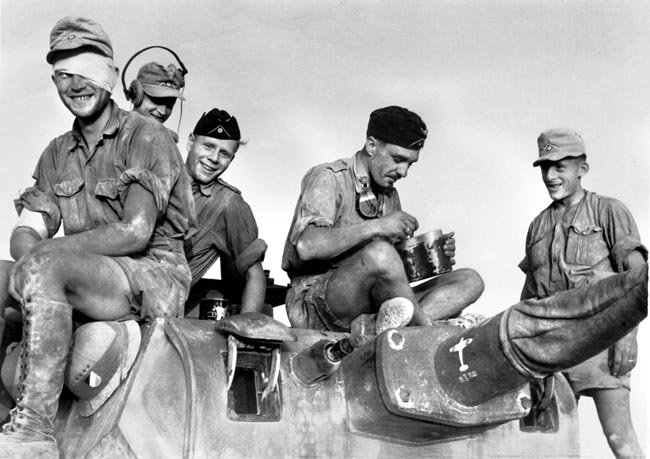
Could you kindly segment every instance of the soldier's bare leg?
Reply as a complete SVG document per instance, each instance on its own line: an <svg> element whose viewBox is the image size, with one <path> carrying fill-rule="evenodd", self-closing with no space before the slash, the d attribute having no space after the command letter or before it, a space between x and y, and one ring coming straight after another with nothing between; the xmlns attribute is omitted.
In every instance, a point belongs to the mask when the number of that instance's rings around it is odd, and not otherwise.
<svg viewBox="0 0 650 459"><path fill-rule="evenodd" d="M463 268L443 274L417 285L413 289L421 307L433 321L456 316L465 308L476 301L484 291L484 284L480 275L474 270L467 268Z"/></svg>
<svg viewBox="0 0 650 459"><path fill-rule="evenodd" d="M408 282L401 259L391 243L381 240L375 240L364 246L345 260L341 262L329 281L326 292L328 305L334 314L343 319L352 319L363 313L376 313L379 306L386 300L397 297L404 297L417 305L417 300Z"/></svg>
<svg viewBox="0 0 650 459"><path fill-rule="evenodd" d="M11 412L11 418L0 433L0 449L3 457L59 457L53 432L59 397L63 386L65 365L72 341L72 316L73 308L93 319L104 320L118 319L130 312L130 287L126 275L114 259L104 256L79 252L38 251L24 255L11 272L9 289L13 296L21 301L23 316L23 334L20 346L20 383L17 389L16 406Z"/></svg>
<svg viewBox="0 0 650 459"><path fill-rule="evenodd" d="M100 255L77 252L60 252L56 251L27 256L20 262L13 279L15 292L24 301L33 295L49 300L67 303L91 319L100 320L114 320L122 317L130 312L130 300L131 292L129 282L123 270L112 258Z"/></svg>
<svg viewBox="0 0 650 459"><path fill-rule="evenodd" d="M609 445L612 451L617 458L639 458L644 457L633 426L630 411L630 397L629 390L625 388L620 388L616 389L594 389L584 393L593 398L601 425Z"/></svg>

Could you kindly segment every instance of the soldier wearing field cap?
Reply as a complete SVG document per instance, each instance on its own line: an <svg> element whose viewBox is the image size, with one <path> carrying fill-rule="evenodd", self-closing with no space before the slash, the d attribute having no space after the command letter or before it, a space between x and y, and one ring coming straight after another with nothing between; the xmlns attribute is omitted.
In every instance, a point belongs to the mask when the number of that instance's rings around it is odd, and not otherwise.
<svg viewBox="0 0 650 459"><path fill-rule="evenodd" d="M647 259L647 250L641 243L638 229L630 212L620 201L585 190L582 185L582 179L589 171L585 144L578 132L565 128L556 128L543 131L537 139L539 156L532 165L540 168L542 180L553 202L531 222L527 235L525 257L519 266L527 276L520 299L546 298L560 292L590 284L598 280L643 264ZM603 429L612 450L617 457L640 457L642 453L632 425L629 406L630 372L637 362L636 329L609 349L579 365L564 372L577 396L584 395L593 397Z"/></svg>
<svg viewBox="0 0 650 459"><path fill-rule="evenodd" d="M230 301L241 305L241 312L262 312L266 290L266 280L262 265L267 246L264 240L259 238L257 224L251 209L239 190L222 179L222 175L230 166L242 144L240 129L236 118L224 110L214 108L201 116L188 140L186 166L192 181L192 189L197 215L198 230L192 234L186 245L186 254L192 274L192 288L186 309L188 315L195 315L193 309L205 292L205 288L199 281L208 270L217 260L221 259L221 276L229 288L229 292L222 292Z"/></svg>
<svg viewBox="0 0 650 459"><path fill-rule="evenodd" d="M155 62L150 62L142 66L139 70L136 79L131 85L127 93L129 99L133 104L133 110L145 116L150 116L163 123L171 116L174 105L178 99L185 100L182 91L185 85L185 81L182 71L171 63L167 67Z"/></svg>
<svg viewBox="0 0 650 459"><path fill-rule="evenodd" d="M20 360L16 405L0 434L0 458L58 457L59 453L53 433L53 425L64 380L64 371L72 340L72 313L76 310L91 321L151 320L156 318L181 316L191 280L183 249L185 237L195 218L190 183L175 142L160 123L120 109L110 98L117 78L111 41L100 25L87 18L67 17L57 22L50 35L50 48L46 58L52 66L52 79L62 102L75 117L72 129L51 141L40 157L34 173L34 185L22 193L16 202L19 218L11 237L10 250L16 261L9 273L9 289L13 297L20 300L23 320L23 338L20 344ZM54 238L62 224L65 235Z"/></svg>
<svg viewBox="0 0 650 459"><path fill-rule="evenodd" d="M351 157L316 166L309 170L302 180L301 192L285 244L282 265L292 281L285 305L290 322L296 327L336 331L350 331L355 319L376 314L375 332L379 332L388 327L430 324L432 320L455 316L479 297L483 289L482 278L472 269L461 269L440 275L411 289L400 257L393 245L394 241L410 237L418 228L418 221L414 216L402 210L395 183L406 176L411 165L418 159L428 133L426 125L419 115L403 107L391 106L375 110L370 115L363 148ZM454 257L455 241L450 233L443 246L447 256Z"/></svg>

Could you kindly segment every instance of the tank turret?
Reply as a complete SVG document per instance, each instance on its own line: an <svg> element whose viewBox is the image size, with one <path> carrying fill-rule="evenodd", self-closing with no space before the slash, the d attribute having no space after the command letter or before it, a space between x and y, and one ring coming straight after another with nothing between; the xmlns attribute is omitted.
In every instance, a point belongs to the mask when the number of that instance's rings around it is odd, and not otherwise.
<svg viewBox="0 0 650 459"><path fill-rule="evenodd" d="M234 316L215 322L193 319L162 319L144 327L140 352L127 379L97 412L87 418L80 415L77 401L69 394L62 399L57 420L57 440L66 457L206 458L218 457L529 457L532 450L541 455L564 457L578 454L576 403L570 387L558 371L578 363L614 343L647 316L647 266L548 299L520 303L474 327L466 329L444 321L431 326L391 329L377 336L363 337L348 334L288 328L271 318L256 314Z"/></svg>

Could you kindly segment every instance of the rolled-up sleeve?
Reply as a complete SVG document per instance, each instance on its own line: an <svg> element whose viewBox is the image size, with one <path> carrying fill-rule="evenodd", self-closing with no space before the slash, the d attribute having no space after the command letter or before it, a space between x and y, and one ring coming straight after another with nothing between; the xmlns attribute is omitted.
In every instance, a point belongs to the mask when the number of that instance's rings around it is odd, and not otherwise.
<svg viewBox="0 0 650 459"><path fill-rule="evenodd" d="M166 128L157 123L145 122L133 127L137 132L129 136L130 145L123 150L129 152L126 162L126 169L121 172L119 189L122 200L126 194L131 183L138 183L154 195L159 216L166 213L172 189L177 182L182 164L178 150Z"/></svg>
<svg viewBox="0 0 650 459"><path fill-rule="evenodd" d="M225 252L233 261L239 273L243 275L253 264L263 261L267 248L266 242L258 237L258 226L250 207L238 193L233 193L228 199L223 212L219 217L221 223L215 226L214 236L218 250ZM218 231L220 227L225 228L225 232Z"/></svg>
<svg viewBox="0 0 650 459"><path fill-rule="evenodd" d="M54 139L46 148L39 159L33 175L35 182L34 186L25 189L14 202L18 215L25 209L35 212L39 212L43 215L43 219L47 228L49 238L53 237L59 229L62 221L61 212L55 195L53 189L53 184L55 180L56 172L54 157L57 147Z"/></svg>
<svg viewBox="0 0 650 459"><path fill-rule="evenodd" d="M335 175L330 169L319 167L309 171L304 178L301 186L302 190L296 213L296 217L290 232L289 239L292 245L296 245L299 238L308 225L312 224L321 227L330 227L334 225L341 193Z"/></svg>
<svg viewBox="0 0 650 459"><path fill-rule="evenodd" d="M604 227L605 235L609 242L612 262L617 271L621 271L629 254L637 249L647 262L648 256L648 250L641 242L637 226L631 214L625 205L621 202L615 199L607 199L606 204L601 209L601 221Z"/></svg>
<svg viewBox="0 0 650 459"><path fill-rule="evenodd" d="M36 187L30 187L23 192L14 202L17 212L20 215L23 209L26 209L33 212L37 212L41 213L48 232L47 238L53 237L59 229L61 222L61 214L55 200L51 198L48 194Z"/></svg>
<svg viewBox="0 0 650 459"><path fill-rule="evenodd" d="M123 201L130 184L135 183L139 184L153 194L157 209L158 215L162 215L166 210L169 198L169 192L163 184L159 177L150 170L139 168L132 168L125 171L120 175L118 189Z"/></svg>

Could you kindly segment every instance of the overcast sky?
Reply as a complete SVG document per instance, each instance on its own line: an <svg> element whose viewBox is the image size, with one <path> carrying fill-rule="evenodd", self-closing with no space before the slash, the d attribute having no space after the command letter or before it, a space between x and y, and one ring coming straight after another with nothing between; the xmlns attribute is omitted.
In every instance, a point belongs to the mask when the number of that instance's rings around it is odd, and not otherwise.
<svg viewBox="0 0 650 459"><path fill-rule="evenodd" d="M457 267L472 267L483 275L487 290L471 311L492 315L517 301L524 278L516 266L523 256L527 225L550 201L533 161L537 156L536 138L543 129L560 126L575 128L585 139L591 170L582 182L586 189L621 199L634 215L646 245L649 238L650 65L647 54L650 35L650 5L645 1L404 1L214 1L176 2L168 0L128 2L78 0L62 2L26 0L1 3L1 71L0 140L4 154L0 177L0 241L7 241L16 216L12 204L20 189L30 186L35 163L49 140L69 129L73 119L58 99L45 59L51 27L64 15L88 16L101 23L113 42L116 64L122 68L133 52L153 44L174 48L189 70L179 131L181 152L185 157L187 136L202 113L216 106L237 116L248 146L242 149L223 178L241 189L256 215L262 238L270 245L264 265L279 284L288 282L280 267L281 252L304 173L310 166L354 154L363 144L369 112L384 105L402 105L420 114L429 126L429 136L418 162L398 185L404 210L419 218L421 232L439 228L457 233ZM641 325L641 361L632 379L633 414L638 434L645 438L647 398L642 392L649 382L648 325ZM581 403L583 453L592 457L608 457L606 445L588 400ZM150 51L139 57L126 72L127 86L141 64L152 60L173 64L173 56L161 51ZM113 94L120 106L129 109L119 84ZM179 105L166 126L178 130ZM8 243L0 244L0 257L9 258Z"/></svg>

